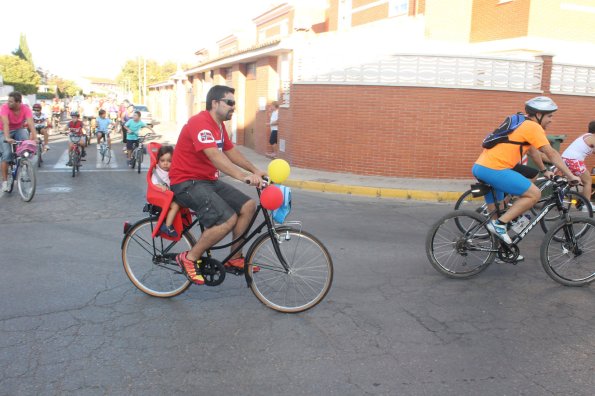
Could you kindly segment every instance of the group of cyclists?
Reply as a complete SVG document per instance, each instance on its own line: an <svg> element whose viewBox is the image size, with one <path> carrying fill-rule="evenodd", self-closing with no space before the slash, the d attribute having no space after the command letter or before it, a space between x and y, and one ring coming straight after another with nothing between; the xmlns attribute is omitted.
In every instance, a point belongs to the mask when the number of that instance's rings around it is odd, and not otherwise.
<svg viewBox="0 0 595 396"><path fill-rule="evenodd" d="M50 150L49 139L49 129L60 130L61 121L70 118L66 125L66 132L70 135L81 137L76 143L69 142L69 150L73 149L77 143L82 148L82 158L86 156L85 148L89 143L85 134L85 123L88 122L91 133L96 136L98 148L101 139L105 139L110 150L112 141L110 133L116 126L120 127L125 145L123 150L128 152L128 158L138 138L138 133L141 128L147 126L140 119L140 113L135 111L133 105L126 99L119 106L113 98L95 98L90 96L83 100L68 99L64 100L55 98L49 103L44 100L34 104L31 108L23 102L23 97L21 93L15 91L8 94L8 102L0 108L0 155L2 179L2 191L8 191L8 163L12 158L11 144L15 142L29 139L36 140L38 135L43 136L42 151ZM70 160L66 165L71 166Z"/></svg>

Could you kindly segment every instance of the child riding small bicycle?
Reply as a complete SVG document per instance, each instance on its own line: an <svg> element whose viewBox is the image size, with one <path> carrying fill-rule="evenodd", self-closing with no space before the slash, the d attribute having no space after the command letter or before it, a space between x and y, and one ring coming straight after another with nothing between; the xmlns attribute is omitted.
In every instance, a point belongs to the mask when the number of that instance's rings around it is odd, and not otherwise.
<svg viewBox="0 0 595 396"><path fill-rule="evenodd" d="M141 115L140 111L135 111L133 114L133 118L128 120L123 126L126 131L126 145L128 161L128 165L131 165L132 154L135 147L138 143L139 137L139 131L144 127L148 125L140 120Z"/></svg>
<svg viewBox="0 0 595 396"><path fill-rule="evenodd" d="M49 138L48 128L47 121L47 116L42 112L42 108L41 104L37 103L33 105L33 121L37 132L42 134L44 138L44 150L46 151L50 149L48 142Z"/></svg>
<svg viewBox="0 0 595 396"><path fill-rule="evenodd" d="M110 131L109 127L113 124L112 120L106 117L106 111L102 109L98 112L99 117L96 120L97 128L96 126L97 149L100 150L100 142L102 138L106 139L109 148L111 148L111 144Z"/></svg>
<svg viewBox="0 0 595 396"><path fill-rule="evenodd" d="M78 112L72 112L71 114L72 120L68 123L67 128L71 137L69 144L69 153L73 151L77 145L81 148L81 156L83 159L86 155L85 146L85 137L83 131L83 125L82 121L80 121ZM69 166L73 166L72 162L70 158L66 165Z"/></svg>

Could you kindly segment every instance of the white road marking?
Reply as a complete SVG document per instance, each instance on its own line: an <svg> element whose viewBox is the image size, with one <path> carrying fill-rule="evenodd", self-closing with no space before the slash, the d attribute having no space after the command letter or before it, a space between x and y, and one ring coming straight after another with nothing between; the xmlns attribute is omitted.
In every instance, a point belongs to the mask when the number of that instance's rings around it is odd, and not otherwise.
<svg viewBox="0 0 595 396"><path fill-rule="evenodd" d="M105 163L105 162L101 160L101 155L99 150L96 150L97 154L96 161L96 168L101 169L110 169L117 168L118 166L116 156L114 151L112 148L111 153L112 157L109 163Z"/></svg>
<svg viewBox="0 0 595 396"><path fill-rule="evenodd" d="M69 154L68 147L62 154L57 162L53 167L55 169L70 169L70 167L66 166L67 161L68 163L69 158Z"/></svg>

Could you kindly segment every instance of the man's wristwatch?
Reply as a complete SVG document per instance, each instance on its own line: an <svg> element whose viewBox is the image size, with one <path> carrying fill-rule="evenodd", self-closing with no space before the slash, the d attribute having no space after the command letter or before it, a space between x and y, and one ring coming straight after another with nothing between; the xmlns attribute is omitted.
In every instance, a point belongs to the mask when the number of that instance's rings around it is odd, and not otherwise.
<svg viewBox="0 0 595 396"><path fill-rule="evenodd" d="M545 169L539 171L542 173L544 173L548 171L546 167Z"/></svg>

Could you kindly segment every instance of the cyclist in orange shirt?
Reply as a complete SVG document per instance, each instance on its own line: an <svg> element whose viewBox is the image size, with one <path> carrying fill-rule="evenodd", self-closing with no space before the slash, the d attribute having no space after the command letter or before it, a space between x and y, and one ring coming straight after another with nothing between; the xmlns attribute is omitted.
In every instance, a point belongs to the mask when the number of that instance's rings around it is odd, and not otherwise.
<svg viewBox="0 0 595 396"><path fill-rule="evenodd" d="M524 154L528 154L534 161L546 177L552 177L552 173L547 171L543 163L540 152L544 154L559 170L563 172L569 181L579 182L581 180L573 174L566 165L557 151L551 147L544 131L552 122L553 113L559 108L550 98L541 96L531 99L525 103L526 120L516 129L508 135L509 141L514 143L500 143L490 149L484 149L471 170L476 178L491 185L496 191L497 200L502 201L505 193L521 197L498 219L493 219L487 224L487 228L506 243L511 245L512 241L507 232L507 223L521 215L535 205L541 196L541 191L528 179L513 169L520 161ZM485 199L491 211L495 209L493 195L487 194Z"/></svg>

